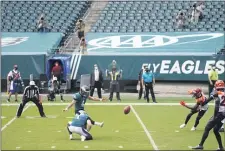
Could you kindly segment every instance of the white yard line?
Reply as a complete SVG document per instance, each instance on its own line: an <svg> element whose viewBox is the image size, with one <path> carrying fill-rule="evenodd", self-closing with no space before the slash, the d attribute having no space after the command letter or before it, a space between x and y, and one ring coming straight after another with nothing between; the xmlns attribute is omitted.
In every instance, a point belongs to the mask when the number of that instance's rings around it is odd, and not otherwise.
<svg viewBox="0 0 225 151"><path fill-rule="evenodd" d="M140 106L181 106L180 103L111 103L104 102L100 103L87 103L84 105L91 106L123 106L127 105ZM65 106L71 104L69 103L41 103L45 106ZM18 106L18 104L14 103L5 103L1 104L1 106ZM197 103L186 103L189 105L194 105ZM35 106L35 104L29 103L30 106ZM214 103L209 103L209 105L214 105Z"/></svg>
<svg viewBox="0 0 225 151"><path fill-rule="evenodd" d="M17 119L16 115L14 118L13 118L6 124L1 128L1 132L2 131L5 129ZM29 105L25 107L23 111L24 112L31 106ZM17 105L18 105L18 104L17 103Z"/></svg>
<svg viewBox="0 0 225 151"><path fill-rule="evenodd" d="M150 144L152 144L152 145L154 149L155 150L159 150L153 139L151 135L142 121L135 109L134 109L132 105L130 105L131 107L131 109L136 117L138 121L141 125L145 132L148 138L149 138Z"/></svg>

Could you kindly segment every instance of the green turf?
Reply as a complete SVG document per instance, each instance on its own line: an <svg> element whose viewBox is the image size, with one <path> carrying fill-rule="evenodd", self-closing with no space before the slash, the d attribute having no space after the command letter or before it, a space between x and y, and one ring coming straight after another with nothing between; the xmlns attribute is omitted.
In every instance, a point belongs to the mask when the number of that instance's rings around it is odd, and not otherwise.
<svg viewBox="0 0 225 151"><path fill-rule="evenodd" d="M187 114L191 111L187 109L180 106L150 106L146 107L140 106L136 106L133 108L135 108L143 122L144 122L149 131L153 131L152 132L151 134L159 148L162 150L187 150L189 145L190 146L196 146L200 142L202 135L204 131L204 128L207 122L213 114L213 111L214 107L210 105L210 108L205 115L201 120L199 125L198 126L196 131L190 131L190 130L194 124L197 114L193 115L186 127L184 129L180 129L179 126L184 123L185 118ZM206 150L214 150L218 148L217 142L214 135L212 131L211 131L209 136L204 146ZM222 138L224 143L224 133L221 133ZM148 116L145 115L148 114Z"/></svg>
<svg viewBox="0 0 225 151"><path fill-rule="evenodd" d="M187 102L193 102L193 98L191 98L191 96L189 97L182 97L184 98L176 97L159 97L157 98L157 102L166 103L164 102L169 103L174 103L182 101L180 100L185 100ZM143 99L140 100L136 99L138 97L135 97L127 95L122 96L124 95L121 96L122 102L140 103L144 103L147 101ZM72 100L72 96L64 96L65 102L70 102ZM2 103L8 103L6 102L7 98L6 95L1 97ZM43 102L48 102L46 97L41 97L43 98ZM13 96L10 103L15 103L14 98L14 96ZM113 103L117 102L116 98L113 98L115 99L111 102ZM58 95L57 98L57 102L60 102L60 99ZM18 97L18 101L21 102L21 97ZM95 103L94 101L90 101L91 103ZM152 102L151 98L150 97L150 102ZM109 96L105 96L106 98Z"/></svg>
<svg viewBox="0 0 225 151"><path fill-rule="evenodd" d="M153 148L145 132L132 111L127 115L123 114L124 105L118 106L106 106L94 105L96 106L87 105L85 108L89 115L96 121L104 121L105 125L101 128L96 126L92 127L91 132L94 138L94 141L81 142L79 136L75 134L75 140L70 140L66 128L67 121L73 120L71 118L74 114L73 108L66 112L61 112L65 105L56 106L52 102L53 106L44 106L45 113L50 118L40 118L37 108L35 106L31 106L22 114L21 118L17 119L5 129L2 132L2 150L14 150L18 146L22 150L51 150L53 145L55 150L78 150L82 149L97 150L152 150ZM205 125L207 121L213 113L213 106L210 106L208 113L201 120L197 131L191 132L190 130L193 125L196 115L193 116L185 129L179 129L180 124L184 122L185 117L189 112L189 110L180 106L139 106L133 105L134 108L153 138L156 144L160 150L189 150L188 146L194 146L198 144L201 138ZM18 106L1 106L2 110L2 116L7 117L2 120L2 126L3 126L14 117L16 111ZM211 131L205 145L205 149L216 149L218 146L212 131ZM182 98L161 98L157 101L170 102L179 102ZM124 102L141 102L135 99L125 99ZM222 137L224 143L224 134L220 133Z"/></svg>

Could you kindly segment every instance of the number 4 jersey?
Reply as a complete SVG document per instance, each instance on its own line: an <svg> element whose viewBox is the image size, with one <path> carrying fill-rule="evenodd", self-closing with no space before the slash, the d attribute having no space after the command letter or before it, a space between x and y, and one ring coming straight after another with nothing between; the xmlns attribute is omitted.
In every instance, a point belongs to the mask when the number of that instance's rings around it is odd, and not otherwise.
<svg viewBox="0 0 225 151"><path fill-rule="evenodd" d="M76 101L75 106L75 111L84 110L84 104L86 103L87 97L85 96L83 96L79 93L75 93L73 97L74 100Z"/></svg>

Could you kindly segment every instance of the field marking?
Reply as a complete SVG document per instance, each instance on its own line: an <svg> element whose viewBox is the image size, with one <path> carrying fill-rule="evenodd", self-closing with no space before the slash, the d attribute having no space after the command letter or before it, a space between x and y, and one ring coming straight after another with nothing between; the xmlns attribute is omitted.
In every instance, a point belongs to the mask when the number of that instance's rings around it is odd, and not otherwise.
<svg viewBox="0 0 225 151"><path fill-rule="evenodd" d="M84 146L84 148L89 148L89 146Z"/></svg>
<svg viewBox="0 0 225 151"><path fill-rule="evenodd" d="M14 118L13 118L6 124L1 128L1 132L2 131L5 129L17 119L16 115ZM30 106L31 105L27 105L24 109L22 113L24 113ZM18 104L17 103L17 105L18 105Z"/></svg>
<svg viewBox="0 0 225 151"><path fill-rule="evenodd" d="M1 119L5 119L6 117L5 116L1 116Z"/></svg>
<svg viewBox="0 0 225 151"><path fill-rule="evenodd" d="M40 119L43 117L39 116L27 116L24 118L29 119L38 119L36 118ZM53 118L51 119L57 118L57 115L48 115L47 118Z"/></svg>
<svg viewBox="0 0 225 151"><path fill-rule="evenodd" d="M118 148L123 148L123 146L118 146Z"/></svg>
<svg viewBox="0 0 225 151"><path fill-rule="evenodd" d="M87 103L84 105L90 106L88 105L93 106L123 106L127 105L140 106L181 106L180 103ZM65 106L71 104L69 103L41 103L45 106ZM11 103L13 104L1 104L1 106L16 106L19 104L15 104ZM189 105L194 105L197 103L186 103ZM214 103L210 103L207 105L214 105ZM28 104L31 106L35 106L35 104Z"/></svg>
<svg viewBox="0 0 225 151"><path fill-rule="evenodd" d="M20 149L22 147L16 147L16 149Z"/></svg>
<svg viewBox="0 0 225 151"><path fill-rule="evenodd" d="M153 139L151 135L144 124L136 111L131 104L131 109L136 117L138 121L141 125L145 132L148 138L149 138L150 144L152 144L152 145L154 149L155 150L159 150Z"/></svg>

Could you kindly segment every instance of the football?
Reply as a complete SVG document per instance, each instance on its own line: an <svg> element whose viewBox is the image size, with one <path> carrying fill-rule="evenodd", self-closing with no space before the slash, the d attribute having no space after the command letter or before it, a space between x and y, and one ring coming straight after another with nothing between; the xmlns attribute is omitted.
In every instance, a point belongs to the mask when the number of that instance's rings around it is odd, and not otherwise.
<svg viewBox="0 0 225 151"><path fill-rule="evenodd" d="M128 114L129 113L131 109L130 106L126 106L124 109L124 114Z"/></svg>

